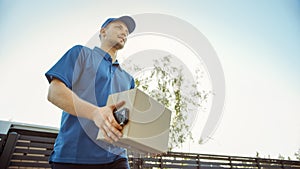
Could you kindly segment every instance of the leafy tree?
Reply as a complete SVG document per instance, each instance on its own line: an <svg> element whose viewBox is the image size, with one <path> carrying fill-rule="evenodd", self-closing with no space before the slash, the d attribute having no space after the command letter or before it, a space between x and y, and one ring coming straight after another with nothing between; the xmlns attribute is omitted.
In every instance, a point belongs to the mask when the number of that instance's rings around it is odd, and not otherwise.
<svg viewBox="0 0 300 169"><path fill-rule="evenodd" d="M184 75L182 66L174 65L171 60L172 60L172 56L166 56L156 60L154 60L154 68L150 72L146 72L142 75L135 77L136 86L164 105L172 111L172 115L170 132L169 151L177 147L182 147L182 144L188 139L194 140L188 123L187 125L188 114L192 112L198 113L199 109L203 108L202 103L207 100L211 92L202 90L203 91L198 91L198 82L191 83L186 79ZM135 65L134 65L133 69L136 70L142 69ZM198 77L201 71L197 71L196 74ZM198 144L203 143L199 139Z"/></svg>
<svg viewBox="0 0 300 169"><path fill-rule="evenodd" d="M283 160L286 158L280 154L279 153L278 159Z"/></svg>
<svg viewBox="0 0 300 169"><path fill-rule="evenodd" d="M294 153L296 154L294 154L296 158L296 159L300 161L300 147L297 152Z"/></svg>
<svg viewBox="0 0 300 169"><path fill-rule="evenodd" d="M260 156L259 152L256 152L256 158L260 158Z"/></svg>

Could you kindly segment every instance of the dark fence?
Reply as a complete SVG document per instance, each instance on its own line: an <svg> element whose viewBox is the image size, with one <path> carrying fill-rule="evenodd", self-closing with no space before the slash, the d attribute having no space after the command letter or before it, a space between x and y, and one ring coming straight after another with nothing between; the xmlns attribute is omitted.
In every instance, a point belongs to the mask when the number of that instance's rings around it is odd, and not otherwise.
<svg viewBox="0 0 300 169"><path fill-rule="evenodd" d="M289 169L296 168L300 169L300 161L295 161L272 159L256 158L231 156L217 155L203 154L183 153L169 152L166 154L158 157L138 158L130 158L132 168L182 168L205 169L215 169L234 168L269 169L278 168L285 169Z"/></svg>
<svg viewBox="0 0 300 169"><path fill-rule="evenodd" d="M48 161L49 156L53 150L53 146L55 139L57 135L57 129L53 128L22 124L18 123L12 123L0 121L1 132L0 135L0 141L1 145L0 152L0 169L13 168L50 168Z"/></svg>
<svg viewBox="0 0 300 169"><path fill-rule="evenodd" d="M0 169L12 168L50 168L48 161L49 156L53 148L53 144L57 135L57 129L53 128L14 123L0 121ZM155 157L150 157L136 158L129 155L129 161L131 168L136 169L143 168L190 168L207 169L205 168L214 169L232 168L271 169L275 168L288 169L300 169L300 161L296 161L272 159L258 158L245 157L231 156L217 155L169 152L166 154Z"/></svg>

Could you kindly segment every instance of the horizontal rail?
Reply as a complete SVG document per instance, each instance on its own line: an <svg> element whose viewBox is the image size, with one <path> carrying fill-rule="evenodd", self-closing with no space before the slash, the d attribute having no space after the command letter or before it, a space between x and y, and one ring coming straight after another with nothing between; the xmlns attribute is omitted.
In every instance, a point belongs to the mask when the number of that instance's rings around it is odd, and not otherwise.
<svg viewBox="0 0 300 169"><path fill-rule="evenodd" d="M143 157L137 158L129 154L128 156L130 165L132 169L145 168L185 168L218 169L231 168L272 169L278 168L283 169L300 169L300 161L260 158L221 155L203 154L191 153L173 152L168 152L168 153L153 157L154 156ZM24 125L19 124L17 125L12 125L6 136L2 134L1 138L5 139L6 142L1 155L1 162L6 162L1 164L0 164L9 168L50 168L48 161L49 156L52 152L54 143L58 132L54 129L47 130L47 127Z"/></svg>

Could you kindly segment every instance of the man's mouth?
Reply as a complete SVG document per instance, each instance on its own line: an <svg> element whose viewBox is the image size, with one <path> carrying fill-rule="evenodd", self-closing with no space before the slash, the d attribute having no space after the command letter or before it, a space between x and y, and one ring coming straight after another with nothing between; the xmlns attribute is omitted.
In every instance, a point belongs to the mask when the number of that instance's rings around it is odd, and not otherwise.
<svg viewBox="0 0 300 169"><path fill-rule="evenodd" d="M120 38L125 44L125 38L120 36L117 38Z"/></svg>

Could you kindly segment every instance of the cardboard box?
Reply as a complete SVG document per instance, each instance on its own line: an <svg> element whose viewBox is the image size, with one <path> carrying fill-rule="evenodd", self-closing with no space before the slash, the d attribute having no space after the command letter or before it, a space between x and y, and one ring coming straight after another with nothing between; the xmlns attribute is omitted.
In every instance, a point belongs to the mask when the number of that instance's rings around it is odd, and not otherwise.
<svg viewBox="0 0 300 169"><path fill-rule="evenodd" d="M141 154L158 154L162 153L167 152L168 148L169 131L170 125L171 115L171 111L161 104L150 97L139 89L135 88L130 90L110 95L107 102L107 105L115 104L121 101L126 101L125 105L121 108L125 107L129 109L129 122L124 126L122 131L123 137L119 141L114 143L115 145L126 148L131 151ZM104 138L100 130L97 139L104 139Z"/></svg>

